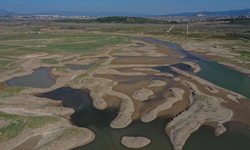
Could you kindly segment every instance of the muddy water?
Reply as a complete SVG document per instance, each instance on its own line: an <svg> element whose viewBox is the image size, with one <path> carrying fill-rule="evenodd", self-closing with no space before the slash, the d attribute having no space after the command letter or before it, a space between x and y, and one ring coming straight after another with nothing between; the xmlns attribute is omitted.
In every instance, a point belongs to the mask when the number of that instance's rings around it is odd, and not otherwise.
<svg viewBox="0 0 250 150"><path fill-rule="evenodd" d="M38 68L40 69L35 69L33 73L29 75L15 78L9 80L5 83L9 86L23 86L39 88L48 88L55 84L55 80L51 77L49 71L53 68Z"/></svg>
<svg viewBox="0 0 250 150"><path fill-rule="evenodd" d="M43 137L42 135L39 135L32 137L28 139L16 147L11 150L33 150L39 142Z"/></svg>
<svg viewBox="0 0 250 150"><path fill-rule="evenodd" d="M77 126L86 127L94 131L96 135L96 139L91 143L85 146L80 147L75 150L97 150L101 149L108 150L130 150L122 145L121 145L120 141L121 137L125 135L132 136L144 136L149 138L153 141L150 145L144 148L141 148L141 150L148 150L159 149L172 150L172 147L168 137L164 130L166 124L168 120L168 117L159 118L154 121L150 123L144 123L139 120L135 121L125 129L113 129L109 127L112 120L117 116L118 108L110 108L103 110L98 110L93 107L91 98L89 95L89 91L83 90L78 90L65 87L66 88L61 88L51 92L39 95L40 97L44 97L49 98L56 100L63 100L63 106L74 108L76 111L71 117L72 122Z"/></svg>
<svg viewBox="0 0 250 150"><path fill-rule="evenodd" d="M225 126L228 130L223 134L218 137L217 138L214 134L214 129L211 127L207 126L203 126L197 131L192 134L191 135L183 149L184 150L250 150L250 133L247 127L244 125L240 123L230 122L232 123L226 123Z"/></svg>
<svg viewBox="0 0 250 150"><path fill-rule="evenodd" d="M65 67L70 69L73 70L86 70L90 68L96 64L94 63L87 65L77 65L69 64L65 65Z"/></svg>

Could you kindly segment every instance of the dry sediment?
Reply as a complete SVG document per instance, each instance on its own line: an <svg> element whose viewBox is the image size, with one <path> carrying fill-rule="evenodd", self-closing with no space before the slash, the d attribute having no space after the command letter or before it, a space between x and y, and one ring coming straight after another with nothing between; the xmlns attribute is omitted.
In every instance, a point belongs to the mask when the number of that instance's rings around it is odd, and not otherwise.
<svg viewBox="0 0 250 150"><path fill-rule="evenodd" d="M227 94L227 97L232 100L238 103L240 102L236 99L236 97L230 94Z"/></svg>
<svg viewBox="0 0 250 150"><path fill-rule="evenodd" d="M217 124L222 124L228 121L232 118L233 114L234 113L230 110L226 108L220 106L220 103L224 101L222 99L201 93L193 83L186 81L181 81L182 84L189 88L191 93L190 98L190 99L194 99L191 102L190 106L184 111L180 114L172 119L171 122L168 123L166 127L166 131L168 132L171 141L175 150L181 150L189 136L194 132L199 129L200 126L207 121L215 121L219 123ZM217 128L218 135L224 132L224 130L223 129L219 130Z"/></svg>
<svg viewBox="0 0 250 150"><path fill-rule="evenodd" d="M172 97L170 98L165 99L163 102L150 111L141 118L142 121L145 122L150 122L154 120L155 119L156 119L158 113L165 110L170 109L174 103L178 102L178 101L183 99L183 97L184 91L182 89L176 88L170 88L169 90L171 93Z"/></svg>
<svg viewBox="0 0 250 150"><path fill-rule="evenodd" d="M151 90L144 88L141 89L137 91L133 94L133 98L138 99L136 100L144 101L148 99L148 97L154 94Z"/></svg>
<svg viewBox="0 0 250 150"><path fill-rule="evenodd" d="M159 80L153 80L149 86L147 87L158 87L166 85L166 82Z"/></svg>
<svg viewBox="0 0 250 150"><path fill-rule="evenodd" d="M194 68L193 72L195 73L199 73L197 72L201 71L201 67L197 64L193 62L183 62L183 64L186 64L189 65L193 70Z"/></svg>
<svg viewBox="0 0 250 150"><path fill-rule="evenodd" d="M197 76L192 75L186 72L174 67L170 67L171 70L184 76L191 79L196 81L200 83L201 84L205 85L206 86L210 86L208 87L219 89L229 93L236 96L238 98L243 99L241 98L246 98L246 97L242 95L232 91L226 89L218 86L201 78Z"/></svg>
<svg viewBox="0 0 250 150"><path fill-rule="evenodd" d="M179 82L180 80L180 78L176 77L172 78L173 81Z"/></svg>
<svg viewBox="0 0 250 150"><path fill-rule="evenodd" d="M137 137L123 136L121 140L121 143L125 146L129 148L141 148L146 146L150 144L151 142L151 140L145 137Z"/></svg>
<svg viewBox="0 0 250 150"><path fill-rule="evenodd" d="M205 89L206 89L211 93L218 93L220 91L212 87L208 86L206 86Z"/></svg>

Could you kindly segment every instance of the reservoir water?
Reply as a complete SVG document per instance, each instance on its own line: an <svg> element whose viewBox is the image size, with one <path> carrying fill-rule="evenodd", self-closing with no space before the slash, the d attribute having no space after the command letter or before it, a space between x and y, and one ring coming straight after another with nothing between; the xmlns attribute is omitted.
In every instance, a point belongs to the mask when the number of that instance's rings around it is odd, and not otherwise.
<svg viewBox="0 0 250 150"><path fill-rule="evenodd" d="M22 86L38 88L48 88L55 84L55 80L50 76L49 71L53 68L38 68L40 69L35 69L33 73L29 75L15 78L9 80L5 83L9 86Z"/></svg>
<svg viewBox="0 0 250 150"><path fill-rule="evenodd" d="M152 143L146 147L139 150L148 150L159 149L172 150L172 147L168 137L164 130L166 124L168 120L168 117L159 118L154 121L150 123L144 123L139 120L135 121L125 129L113 129L109 127L112 120L116 117L118 112L118 108L110 108L103 110L99 110L93 107L91 98L88 91L84 90L80 90L72 89L68 87L64 87L51 92L45 93L36 96L50 98L56 100L62 100L65 107L70 107L76 109L75 113L71 117L72 122L77 126L89 128L90 130L94 131L96 135L96 139L91 143L87 145L74 149L77 150L97 150L101 149L106 150L130 150L123 146L120 142L121 137L126 135L131 136L144 136L150 138L152 141Z"/></svg>
<svg viewBox="0 0 250 150"><path fill-rule="evenodd" d="M250 98L250 79L249 77L245 75L230 69L224 66L217 63L218 62L213 62L205 61L207 62L200 61L198 63L202 69L201 71L197 73L198 76L221 87L225 88L243 95L249 98Z"/></svg>
<svg viewBox="0 0 250 150"><path fill-rule="evenodd" d="M250 150L250 133L246 125L240 123L232 122L230 123L226 123L225 126L228 130L223 134L218 137L214 135L214 129L211 127L207 126L203 126L197 131L192 134L191 135L183 149L184 150Z"/></svg>

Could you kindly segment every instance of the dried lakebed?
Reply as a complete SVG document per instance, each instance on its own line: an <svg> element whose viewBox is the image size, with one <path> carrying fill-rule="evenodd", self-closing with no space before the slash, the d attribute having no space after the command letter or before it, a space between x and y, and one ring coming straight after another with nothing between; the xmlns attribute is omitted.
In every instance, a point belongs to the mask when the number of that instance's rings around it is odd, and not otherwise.
<svg viewBox="0 0 250 150"><path fill-rule="evenodd" d="M153 39L142 38L142 40L152 43L159 43L171 50L177 58L171 56L159 57L161 59L171 59L177 63L167 64L168 60L164 61L165 66L154 67L162 64L157 62L157 57L150 57L150 65L155 64L152 70L145 65L146 68L133 68L134 62L139 59L145 60L149 56L143 57L125 57L114 59L110 57L109 61L111 65L107 63L89 75L88 81L99 82L98 87L102 90L107 89L106 94L115 91L128 95L132 100L129 102L134 103L152 104L164 98L163 104L150 111L146 110L148 113L142 120L128 117L132 121L119 129L113 129L112 121L120 115L119 104L112 107L98 107L104 110L97 109L98 99L106 103L102 98L105 94L95 95L94 91L98 93L98 90L95 91L96 86L88 87L91 91L87 90L79 89L82 86L68 85L77 89L73 89L69 87L59 88L68 84L66 83L54 89L48 90L49 92L35 95L39 97L49 98L58 101L63 101L63 106L75 109L75 111L71 118L72 123L77 126L87 128L95 132L96 138L92 143L76 148L80 150L106 149L113 150L127 150L128 148L122 145L121 140L123 136L132 137L144 137L152 141L148 146L141 148L142 150L163 149L169 150L173 149L172 143L176 149L184 149L186 150L201 149L203 145L189 144L191 138L201 131L197 129L202 125L204 117L198 115L202 115L217 122L219 117L216 117L216 111L212 109L208 114L207 109L211 107L222 111L220 118L223 120L217 126L221 126L223 130L216 129L216 134L225 132L224 123L230 121L232 112L218 104L223 101L219 99L212 99L215 97L208 97L213 103L204 104L198 101L194 103L174 117L170 115L168 116L160 114L157 118L157 114L164 110L163 106L168 106L165 108L171 108L173 103L180 103L176 101L182 101L182 95L187 99L187 95L193 93L192 90L189 91L182 86L185 85L190 89L195 89L196 95L202 98L207 95L198 91L194 85L182 79L186 76L170 68L177 68L190 74L188 78L192 81L192 76L196 76L195 73L202 78L203 70L207 71L206 75L214 71L219 75L214 78L203 78L215 85L220 75L228 74L224 69L219 69L212 65L210 69L206 69L207 65L201 66L202 70L194 63L186 63L184 62L196 61L194 62L209 64L204 58L194 55L189 52L183 50L175 44ZM230 126L225 125L228 130L223 135L222 141L231 137L237 134L231 130ZM90 68L93 64L85 65L72 66L70 71L73 75L73 70L84 70ZM122 66L131 65L132 67L128 70L132 72L130 74L120 66L120 72L114 69L109 69L115 66L115 62ZM244 85L242 89L229 89L248 97L246 88L249 87ZM230 78L225 78L224 82L228 82L242 78L235 78L236 74L231 74ZM190 120L183 120L186 116L193 111L198 114L187 118ZM152 75L147 75L144 71L152 72L153 69L160 70ZM45 70L45 79L51 79L49 70ZM166 125L172 130L168 137L165 131ZM166 93L170 91L169 88L171 88L172 97L164 97ZM248 130L244 130L245 136L239 136L248 138L250 134ZM250 145L244 141L240 144L243 145L243 150ZM220 149L223 146L214 144L214 149ZM219 139L222 136L216 137L214 135L213 140ZM188 131L186 124L193 128ZM199 121L197 128L193 123ZM203 133L194 138L203 137ZM182 121L187 122L180 126L179 125ZM134 86L139 89L134 90L131 86ZM239 141L231 141L238 145ZM223 83L227 89L228 83ZM133 114L139 113L136 109ZM139 87L141 83L145 88ZM214 134L213 130L207 132ZM209 107L203 109L203 105ZM213 95L210 88L210 95ZM185 131L181 135L180 131ZM237 102L238 97L234 99ZM154 93L154 97L148 98L153 95ZM137 72L137 76L133 72ZM149 93L145 97L145 93ZM233 134L225 134L229 132ZM32 138L24 142L32 140ZM103 80L104 77L108 80ZM178 87L183 89L176 89ZM181 146L175 147L179 144ZM147 89L151 88L152 91ZM152 85L156 87L150 87ZM192 103L191 95L190 99ZM137 103L134 99L137 99ZM159 85L158 89L156 88Z"/></svg>

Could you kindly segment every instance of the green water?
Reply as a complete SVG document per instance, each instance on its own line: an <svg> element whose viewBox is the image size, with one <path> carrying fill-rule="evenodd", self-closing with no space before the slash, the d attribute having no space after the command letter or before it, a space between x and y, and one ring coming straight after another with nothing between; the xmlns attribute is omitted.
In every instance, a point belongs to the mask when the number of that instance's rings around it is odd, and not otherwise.
<svg viewBox="0 0 250 150"><path fill-rule="evenodd" d="M250 98L250 78L247 76L238 72L237 72L215 62L203 61L205 62L198 62L198 63L202 69L197 75L202 78L219 86L238 93Z"/></svg>
<svg viewBox="0 0 250 150"><path fill-rule="evenodd" d="M211 127L207 126L203 126L197 131L192 134L191 135L183 149L184 150L250 150L250 133L245 125L238 123L233 122L229 123L226 123L225 126L228 130L223 134L218 137L214 135L214 129Z"/></svg>

